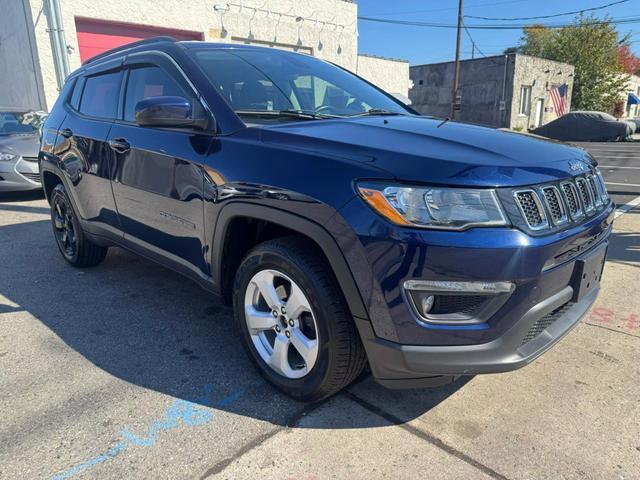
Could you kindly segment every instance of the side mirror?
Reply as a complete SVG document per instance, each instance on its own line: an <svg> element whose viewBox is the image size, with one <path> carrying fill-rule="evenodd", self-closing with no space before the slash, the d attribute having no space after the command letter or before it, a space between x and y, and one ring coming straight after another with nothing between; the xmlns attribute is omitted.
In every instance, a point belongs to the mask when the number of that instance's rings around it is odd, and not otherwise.
<svg viewBox="0 0 640 480"><path fill-rule="evenodd" d="M193 106L186 98L175 96L159 96L145 99L137 103L135 109L135 121L139 126L160 127L190 127L204 130L208 128L211 122L198 102Z"/></svg>

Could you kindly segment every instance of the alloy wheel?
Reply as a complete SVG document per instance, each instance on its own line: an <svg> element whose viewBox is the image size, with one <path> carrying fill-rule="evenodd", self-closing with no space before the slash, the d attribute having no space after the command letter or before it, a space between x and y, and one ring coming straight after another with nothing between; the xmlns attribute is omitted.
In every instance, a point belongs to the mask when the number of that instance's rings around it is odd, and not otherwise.
<svg viewBox="0 0 640 480"><path fill-rule="evenodd" d="M269 269L257 272L250 281L245 292L244 310L246 323L252 342L263 361L279 374L290 379L300 379L312 370L317 361L319 345L316 320L309 302L303 291L290 277L279 271Z"/></svg>
<svg viewBox="0 0 640 480"><path fill-rule="evenodd" d="M76 234L73 223L72 213L67 201L61 196L59 195L54 198L54 206L53 221L56 238L61 249L68 257L73 257L77 250L77 241Z"/></svg>

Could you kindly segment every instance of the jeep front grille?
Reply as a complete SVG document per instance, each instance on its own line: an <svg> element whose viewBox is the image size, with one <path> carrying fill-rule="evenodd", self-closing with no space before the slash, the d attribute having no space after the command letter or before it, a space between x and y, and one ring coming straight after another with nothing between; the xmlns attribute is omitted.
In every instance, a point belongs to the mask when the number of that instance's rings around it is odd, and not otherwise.
<svg viewBox="0 0 640 480"><path fill-rule="evenodd" d="M543 184L513 191L513 197L527 228L535 232L539 232L577 223L601 210L609 203L609 199L602 176L598 173L581 176L555 184Z"/></svg>

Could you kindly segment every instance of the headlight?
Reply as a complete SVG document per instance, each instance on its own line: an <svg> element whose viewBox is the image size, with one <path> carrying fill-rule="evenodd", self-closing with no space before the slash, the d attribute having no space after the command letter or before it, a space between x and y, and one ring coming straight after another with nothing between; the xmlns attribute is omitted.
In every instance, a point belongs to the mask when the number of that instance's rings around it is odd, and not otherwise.
<svg viewBox="0 0 640 480"><path fill-rule="evenodd" d="M14 160L18 156L13 154L4 152L0 152L0 161L9 161Z"/></svg>
<svg viewBox="0 0 640 480"><path fill-rule="evenodd" d="M490 189L479 189L457 188L388 186L371 183L358 184L359 194L376 212L396 224L406 226L452 230L461 230L474 226L503 226L508 224L495 192Z"/></svg>

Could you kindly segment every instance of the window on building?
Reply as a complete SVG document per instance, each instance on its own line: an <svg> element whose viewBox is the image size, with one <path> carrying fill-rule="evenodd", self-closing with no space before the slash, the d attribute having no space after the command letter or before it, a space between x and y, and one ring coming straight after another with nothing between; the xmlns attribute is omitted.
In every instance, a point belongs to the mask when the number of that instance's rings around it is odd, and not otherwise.
<svg viewBox="0 0 640 480"><path fill-rule="evenodd" d="M121 72L111 73L93 76L86 79L79 108L80 113L90 116L107 119L114 119L116 116L121 79Z"/></svg>
<svg viewBox="0 0 640 480"><path fill-rule="evenodd" d="M189 94L179 83L166 72L160 68L155 66L135 68L130 71L125 97L125 102L124 119L128 121L135 121L135 108L137 103L147 98L159 96L179 96L187 99L192 100L193 95Z"/></svg>
<svg viewBox="0 0 640 480"><path fill-rule="evenodd" d="M520 96L520 105L519 114L528 116L530 113L531 102L532 86L522 86Z"/></svg>

